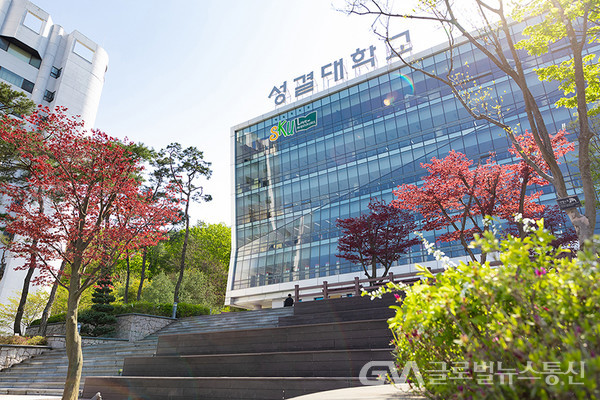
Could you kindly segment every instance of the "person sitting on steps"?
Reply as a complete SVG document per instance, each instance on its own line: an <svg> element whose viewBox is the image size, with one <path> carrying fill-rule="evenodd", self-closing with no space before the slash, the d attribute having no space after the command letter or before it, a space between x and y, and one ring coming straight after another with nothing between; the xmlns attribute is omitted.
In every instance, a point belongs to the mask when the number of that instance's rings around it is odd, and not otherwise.
<svg viewBox="0 0 600 400"><path fill-rule="evenodd" d="M284 303L284 307L289 307L293 306L294 302L294 301L291 294L288 294L288 296L285 300Z"/></svg>

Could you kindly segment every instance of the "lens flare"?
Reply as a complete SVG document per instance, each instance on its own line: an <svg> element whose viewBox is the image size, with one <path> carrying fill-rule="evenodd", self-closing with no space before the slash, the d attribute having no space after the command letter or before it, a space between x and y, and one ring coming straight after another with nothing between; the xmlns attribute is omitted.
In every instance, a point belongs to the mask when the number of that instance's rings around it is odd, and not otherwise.
<svg viewBox="0 0 600 400"><path fill-rule="evenodd" d="M392 79L400 79L402 82L402 94L405 95L413 95L414 93L414 84L410 77L406 75L402 74L398 72L394 72L392 76Z"/></svg>
<svg viewBox="0 0 600 400"><path fill-rule="evenodd" d="M392 92L387 95L383 101L383 103L385 106L389 106L393 104L394 100L396 99L395 92Z"/></svg>

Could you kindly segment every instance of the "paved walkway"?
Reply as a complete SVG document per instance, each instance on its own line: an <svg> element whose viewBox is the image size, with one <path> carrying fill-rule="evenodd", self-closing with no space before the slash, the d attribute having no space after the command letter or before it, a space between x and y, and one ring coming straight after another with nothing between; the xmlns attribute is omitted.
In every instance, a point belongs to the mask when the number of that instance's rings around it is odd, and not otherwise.
<svg viewBox="0 0 600 400"><path fill-rule="evenodd" d="M363 400L367 399L372 400L423 400L427 397L410 392L408 385L403 384L401 385L388 385L366 386L334 390L322 392L291 398L290 400Z"/></svg>
<svg viewBox="0 0 600 400"><path fill-rule="evenodd" d="M34 395L0 395L0 400L60 400L62 396L56 396Z"/></svg>
<svg viewBox="0 0 600 400"><path fill-rule="evenodd" d="M372 400L422 400L426 399L424 396L410 392L407 385L379 385L377 386L367 386L334 390L296 397L288 400L363 400L367 399ZM60 400L62 396L26 395L0 395L0 400Z"/></svg>

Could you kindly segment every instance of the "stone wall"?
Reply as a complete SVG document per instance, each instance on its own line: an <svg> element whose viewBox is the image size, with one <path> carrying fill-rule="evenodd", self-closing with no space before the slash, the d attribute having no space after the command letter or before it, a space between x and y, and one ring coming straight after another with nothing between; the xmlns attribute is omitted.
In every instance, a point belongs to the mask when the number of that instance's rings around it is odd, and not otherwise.
<svg viewBox="0 0 600 400"><path fill-rule="evenodd" d="M129 341L135 341L140 340L170 324L176 320L166 317L132 313L117 315L117 322L115 338L120 339L125 339ZM53 323L48 325L46 335L51 336L55 335L62 336L66 335L64 323ZM27 329L26 336L37 336L39 331L39 326L32 326Z"/></svg>
<svg viewBox="0 0 600 400"><path fill-rule="evenodd" d="M123 314L117 316L117 321L116 338L132 341L140 340L149 335L161 329L175 321L174 319L166 317L137 314Z"/></svg>
<svg viewBox="0 0 600 400"><path fill-rule="evenodd" d="M46 333L47 336L54 335L66 335L65 324L59 322L57 323L51 323L47 324L47 328ZM39 325L31 326L26 329L25 336L39 336Z"/></svg>
<svg viewBox="0 0 600 400"><path fill-rule="evenodd" d="M127 342L127 340L122 339L106 338L82 337L82 347L95 345L109 343L117 341L118 342ZM66 340L64 335L55 335L51 336L47 336L48 346L54 349L62 349L66 347Z"/></svg>
<svg viewBox="0 0 600 400"><path fill-rule="evenodd" d="M15 345L0 345L0 370L7 368L24 360L40 354L50 349L50 347L46 346L37 346Z"/></svg>

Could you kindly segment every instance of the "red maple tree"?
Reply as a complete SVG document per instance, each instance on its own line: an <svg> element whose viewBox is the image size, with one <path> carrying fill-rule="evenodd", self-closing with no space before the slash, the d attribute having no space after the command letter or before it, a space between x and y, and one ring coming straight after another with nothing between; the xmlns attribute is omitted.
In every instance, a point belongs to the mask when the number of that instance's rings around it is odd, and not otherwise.
<svg viewBox="0 0 600 400"><path fill-rule="evenodd" d="M370 212L354 218L338 219L335 224L342 229L342 235L338 241L338 253L336 256L362 266L368 279L377 278L377 265L383 266L383 271L381 277L385 276L394 262L398 260L410 247L419 243L418 239L408 239L408 235L415 230L416 226L413 218L408 212L389 205L384 201L372 198L368 206Z"/></svg>
<svg viewBox="0 0 600 400"><path fill-rule="evenodd" d="M423 220L423 229L427 231L438 231L437 240L444 242L459 240L470 258L477 260L469 245L475 233L481 233L488 228L483 222L482 216L495 216L507 220L518 210L522 183L517 171L509 166L501 166L490 158L472 168L473 162L461 153L452 150L449 155L443 159L432 158L430 163L420 165L430 173L423 178L423 185L405 184L393 191L397 198L391 204L396 207L421 213ZM542 194L538 192L524 195L522 207L528 214L541 210L542 206L534 201ZM448 232L441 233L444 229Z"/></svg>
<svg viewBox="0 0 600 400"><path fill-rule="evenodd" d="M19 156L29 164L29 174L26 185L19 186L8 183L2 186L2 192L9 200L6 230L16 236L10 249L18 255L29 257L29 267L34 264L42 273L40 279L59 278L52 266L53 262L66 262L68 277L68 285L59 281L68 291L68 307L66 321L66 344L69 363L63 399L77 399L82 365L81 339L77 331L77 311L81 295L101 277L107 275L126 251L153 244L166 237L165 227L177 217L177 204L171 196L159 200L142 191L139 177L142 167L127 149L127 144L96 130L89 133L82 130L82 123L65 115L63 109L53 112L43 109L26 118L25 122L14 121L0 126L0 138L16 146Z"/></svg>
<svg viewBox="0 0 600 400"><path fill-rule="evenodd" d="M488 228L484 223L483 216L492 216L511 222L517 213L529 218L543 215L545 207L537 202L542 192L531 192L531 185L543 186L549 183L524 161L513 164L498 165L493 159L493 154L483 163L476 165L463 154L452 150L444 159L431 158L430 163L420 164L430 173L423 180L423 185L406 184L398 187L394 192L396 198L391 204L396 207L421 213L423 220L423 230L438 232L437 240L444 242L459 241L469 256L474 260L477 260L469 245L475 233L481 233ZM523 152L536 161L543 172L548 169L539 152L531 134L526 131L524 135L516 137ZM561 131L551 137L550 145L554 149L557 159L573 149L573 144L566 140L566 131ZM509 150L512 154L521 156L514 146ZM519 234L524 234L522 227L518 226ZM481 260L485 261L485 253Z"/></svg>
<svg viewBox="0 0 600 400"><path fill-rule="evenodd" d="M519 201L519 207L516 212L520 213L524 217L534 219L539 219L543 217L545 221L545 226L558 234L565 237L556 241L558 243L568 243L573 233L570 228L566 228L566 221L560 210L556 207L551 207L546 211L547 206L542 210L526 210L523 206L528 185L533 184L540 186L548 185L550 183L542 178L522 157L514 144L508 151L521 160L519 162L510 166L520 178L522 183ZM543 173L549 171L549 166L544 160L532 134L526 130L524 134L515 136L515 141L520 145L522 152L532 160L540 169ZM554 152L557 162L567 153L574 150L574 144L566 139L567 131L561 130L555 135L550 135L550 145ZM521 224L515 223L518 233L522 238L525 234ZM515 219L510 219L508 223L512 224ZM564 230L560 228L565 226Z"/></svg>

